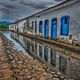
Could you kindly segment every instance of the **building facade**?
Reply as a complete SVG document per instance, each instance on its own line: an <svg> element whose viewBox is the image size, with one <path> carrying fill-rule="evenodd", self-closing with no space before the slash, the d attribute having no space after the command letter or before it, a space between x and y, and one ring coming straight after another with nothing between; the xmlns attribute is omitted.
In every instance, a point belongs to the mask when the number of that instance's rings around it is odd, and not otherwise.
<svg viewBox="0 0 80 80"><path fill-rule="evenodd" d="M19 31L25 33L40 37L51 39L57 39L61 40L63 39L69 43L72 43L72 41L78 41L79 43L80 39L80 0L71 0L67 1L64 1L58 4L47 9L32 15L26 18L21 20L14 24L17 26L18 23L18 27L15 29L19 29Z"/></svg>

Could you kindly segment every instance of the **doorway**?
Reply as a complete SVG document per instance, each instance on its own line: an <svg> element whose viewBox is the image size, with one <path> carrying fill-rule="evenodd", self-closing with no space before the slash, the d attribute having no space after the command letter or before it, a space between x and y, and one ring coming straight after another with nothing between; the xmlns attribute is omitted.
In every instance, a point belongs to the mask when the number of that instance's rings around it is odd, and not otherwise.
<svg viewBox="0 0 80 80"><path fill-rule="evenodd" d="M51 39L57 38L57 18L53 18L52 20L51 31Z"/></svg>

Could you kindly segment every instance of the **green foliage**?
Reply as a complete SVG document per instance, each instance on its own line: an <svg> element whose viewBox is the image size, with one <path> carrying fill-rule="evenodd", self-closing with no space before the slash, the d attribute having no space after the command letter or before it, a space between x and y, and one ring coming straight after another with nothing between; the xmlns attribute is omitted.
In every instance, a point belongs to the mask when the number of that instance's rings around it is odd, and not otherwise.
<svg viewBox="0 0 80 80"><path fill-rule="evenodd" d="M5 24L0 24L0 30L8 30L9 28L9 26Z"/></svg>

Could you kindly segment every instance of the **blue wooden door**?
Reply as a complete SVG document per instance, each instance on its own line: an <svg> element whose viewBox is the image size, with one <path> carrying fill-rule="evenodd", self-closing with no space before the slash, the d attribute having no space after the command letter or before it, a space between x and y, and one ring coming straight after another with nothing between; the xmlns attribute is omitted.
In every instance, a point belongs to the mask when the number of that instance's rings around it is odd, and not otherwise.
<svg viewBox="0 0 80 80"><path fill-rule="evenodd" d="M43 28L42 30L43 27L42 26L42 21L40 21L39 24L39 33L42 33Z"/></svg>
<svg viewBox="0 0 80 80"><path fill-rule="evenodd" d="M37 21L35 21L35 32L37 35Z"/></svg>
<svg viewBox="0 0 80 80"><path fill-rule="evenodd" d="M49 20L45 20L44 32L44 37L47 37L48 39L49 31Z"/></svg>
<svg viewBox="0 0 80 80"><path fill-rule="evenodd" d="M69 32L69 16L64 16L66 17L62 17L61 22L61 35L68 36Z"/></svg>
<svg viewBox="0 0 80 80"><path fill-rule="evenodd" d="M51 32L51 39L57 38L57 19L55 18L53 19L52 19Z"/></svg>

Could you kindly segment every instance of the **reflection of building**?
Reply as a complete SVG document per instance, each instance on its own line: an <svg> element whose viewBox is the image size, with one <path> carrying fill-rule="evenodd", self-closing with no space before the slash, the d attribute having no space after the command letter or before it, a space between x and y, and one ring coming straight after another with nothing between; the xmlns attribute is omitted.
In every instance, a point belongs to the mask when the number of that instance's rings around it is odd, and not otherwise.
<svg viewBox="0 0 80 80"><path fill-rule="evenodd" d="M67 68L67 59L62 56L59 57L59 62L60 64L59 68L64 74Z"/></svg>
<svg viewBox="0 0 80 80"><path fill-rule="evenodd" d="M30 55L32 55L45 63L49 66L52 66L53 68L54 69L61 72L61 73L66 75L66 76L70 74L69 69L70 71L70 67L68 66L70 66L68 58L64 55L61 54L63 53L56 50L56 49L52 47L53 48L47 48L49 47L42 44L32 40L28 38L24 37L26 39L22 42L24 42L25 48Z"/></svg>
<svg viewBox="0 0 80 80"><path fill-rule="evenodd" d="M18 25L19 30L17 31L23 32L28 34L37 35L38 37L40 36L52 39L59 38L57 39L63 40L69 42L73 41L71 40L76 41L76 40L80 41L80 32L79 27L80 29L80 24L78 20L80 20L80 0L66 0L58 4L47 9L37 13L25 18L15 22L14 23L9 26L11 26L10 28L14 30L18 29L17 28L13 28Z"/></svg>
<svg viewBox="0 0 80 80"><path fill-rule="evenodd" d="M56 66L56 50L52 48L51 51L51 58L50 56L51 60L51 64L54 66Z"/></svg>
<svg viewBox="0 0 80 80"><path fill-rule="evenodd" d="M54 67L58 70L61 70L62 71L64 67L66 68L67 67L67 58L62 57L61 55L58 54L59 52L55 50L54 48L49 48L44 45L35 41L33 41L31 39L28 38L25 38L25 40L23 41L25 46L25 47L28 53L29 53L37 57L38 58L43 61L53 66ZM58 66L58 67L57 66ZM57 67L57 68L56 67ZM66 70L66 69L65 70ZM65 72L65 71L64 72Z"/></svg>
<svg viewBox="0 0 80 80"><path fill-rule="evenodd" d="M62 73L62 75L64 75L68 78L75 78L77 80L78 80L78 79L80 76L80 61L77 60L73 58L70 58L70 56L65 55L65 53L70 54L71 54L71 53L64 50L62 51L58 50L55 48L53 47L55 46L47 46L47 45L40 42L35 41L28 38L24 37L20 35L19 36L19 41L21 44L26 50L29 54L37 58L42 61L54 70L55 70Z"/></svg>

